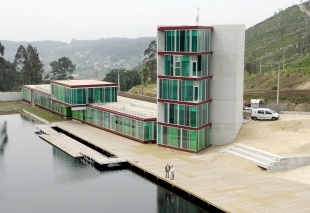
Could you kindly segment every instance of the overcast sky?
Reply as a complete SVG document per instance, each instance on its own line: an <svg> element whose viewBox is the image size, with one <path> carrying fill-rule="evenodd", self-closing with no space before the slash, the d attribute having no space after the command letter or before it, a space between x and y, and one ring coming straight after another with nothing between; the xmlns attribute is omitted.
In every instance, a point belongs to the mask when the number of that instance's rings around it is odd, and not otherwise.
<svg viewBox="0 0 310 213"><path fill-rule="evenodd" d="M295 4L300 4L301 0L188 0L155 0L151 1L147 0L0 0L0 40L23 41L52 40L69 42L73 39L95 39L115 37L124 37L133 38L149 36L156 37L156 27L159 25L196 25L195 19L198 12L196 8L199 7L200 14L199 25L203 25L210 26L220 24L244 24L248 28L268 18L280 9L285 9Z"/></svg>

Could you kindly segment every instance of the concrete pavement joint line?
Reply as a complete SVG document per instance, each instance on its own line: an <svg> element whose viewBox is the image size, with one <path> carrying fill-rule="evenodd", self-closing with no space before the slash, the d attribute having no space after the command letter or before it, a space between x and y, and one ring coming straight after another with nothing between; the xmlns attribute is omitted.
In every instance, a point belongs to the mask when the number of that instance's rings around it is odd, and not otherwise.
<svg viewBox="0 0 310 213"><path fill-rule="evenodd" d="M235 211L237 207L242 212L252 212L252 206L258 205L255 200L259 199L263 204L257 212L266 212L270 210L270 201L273 205L272 212L279 212L284 204L290 203L295 212L310 208L310 187L308 185L279 178L269 175L256 173L236 168L208 162L208 163L202 159L208 155L204 153L200 155L200 159L193 159L191 155L178 152L170 152L164 149L156 148L156 145L144 145L98 129L69 121L65 121L57 123L57 126L66 131L80 138L86 139L96 146L104 149L108 151L113 150L117 156L127 156L129 159L133 154L139 162L135 164L155 177L163 180L164 172L164 166L168 162L176 166L176 179L166 183L172 184L184 191L194 195L198 198L201 197L208 203L226 211ZM241 182L248 190L240 189L236 189L236 184L240 186ZM229 201L229 205L223 205L224 200ZM150 156L161 156L162 159L158 158L150 158ZM192 163L184 163L190 158ZM284 191L290 192L288 194L280 194ZM216 192L218 190L224 190L227 192ZM257 197L252 193L257 191ZM293 194L288 198L289 194ZM135 152L139 150L138 154ZM233 204L234 207L229 206Z"/></svg>

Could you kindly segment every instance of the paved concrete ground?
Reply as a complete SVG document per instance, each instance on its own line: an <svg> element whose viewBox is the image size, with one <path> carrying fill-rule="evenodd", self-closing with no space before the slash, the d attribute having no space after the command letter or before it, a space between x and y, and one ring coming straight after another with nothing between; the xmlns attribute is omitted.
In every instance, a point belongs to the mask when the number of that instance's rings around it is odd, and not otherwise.
<svg viewBox="0 0 310 213"><path fill-rule="evenodd" d="M303 213L310 212L310 185L300 183L272 176L266 173L261 174L232 167L224 166L219 164L207 162L204 158L207 158L208 151L200 155L196 155L174 151L158 147L154 144L142 144L123 137L83 124L71 121L57 122L55 125L79 137L120 157L126 159L131 163L179 187L228 212L260 212L265 213L270 212L274 213L279 212L301 212ZM165 173L164 168L167 163L175 165L175 180L170 180L165 178Z"/></svg>

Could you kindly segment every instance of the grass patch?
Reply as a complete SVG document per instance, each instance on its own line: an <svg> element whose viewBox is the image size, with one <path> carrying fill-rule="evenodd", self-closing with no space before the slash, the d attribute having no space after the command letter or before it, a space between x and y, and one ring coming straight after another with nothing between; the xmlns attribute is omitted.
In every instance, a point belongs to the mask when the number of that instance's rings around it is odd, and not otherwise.
<svg viewBox="0 0 310 213"><path fill-rule="evenodd" d="M54 122L61 121L64 119L62 117L58 115L43 109L32 105L26 102L22 101L17 101L15 102L0 102L0 111L19 110L23 109L50 122Z"/></svg>

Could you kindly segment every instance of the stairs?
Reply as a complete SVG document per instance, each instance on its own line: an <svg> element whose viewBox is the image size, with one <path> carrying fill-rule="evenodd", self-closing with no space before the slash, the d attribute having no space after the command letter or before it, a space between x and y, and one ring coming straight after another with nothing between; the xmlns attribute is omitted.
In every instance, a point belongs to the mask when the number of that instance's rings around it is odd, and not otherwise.
<svg viewBox="0 0 310 213"><path fill-rule="evenodd" d="M242 144L236 143L221 150L221 152L226 152L246 159L249 160L258 166L267 170L267 172L277 172L284 171L290 169L298 168L298 167L310 165L310 155L308 154L303 154L287 156L281 156L277 155L258 149L248 146Z"/></svg>
<svg viewBox="0 0 310 213"><path fill-rule="evenodd" d="M225 152L236 155L245 159L249 160L258 166L263 168L267 170L269 172L277 170L278 171L280 165L281 168L281 159L282 161L283 157L261 150L248 146L241 144L237 143L225 148L221 150L221 152Z"/></svg>

